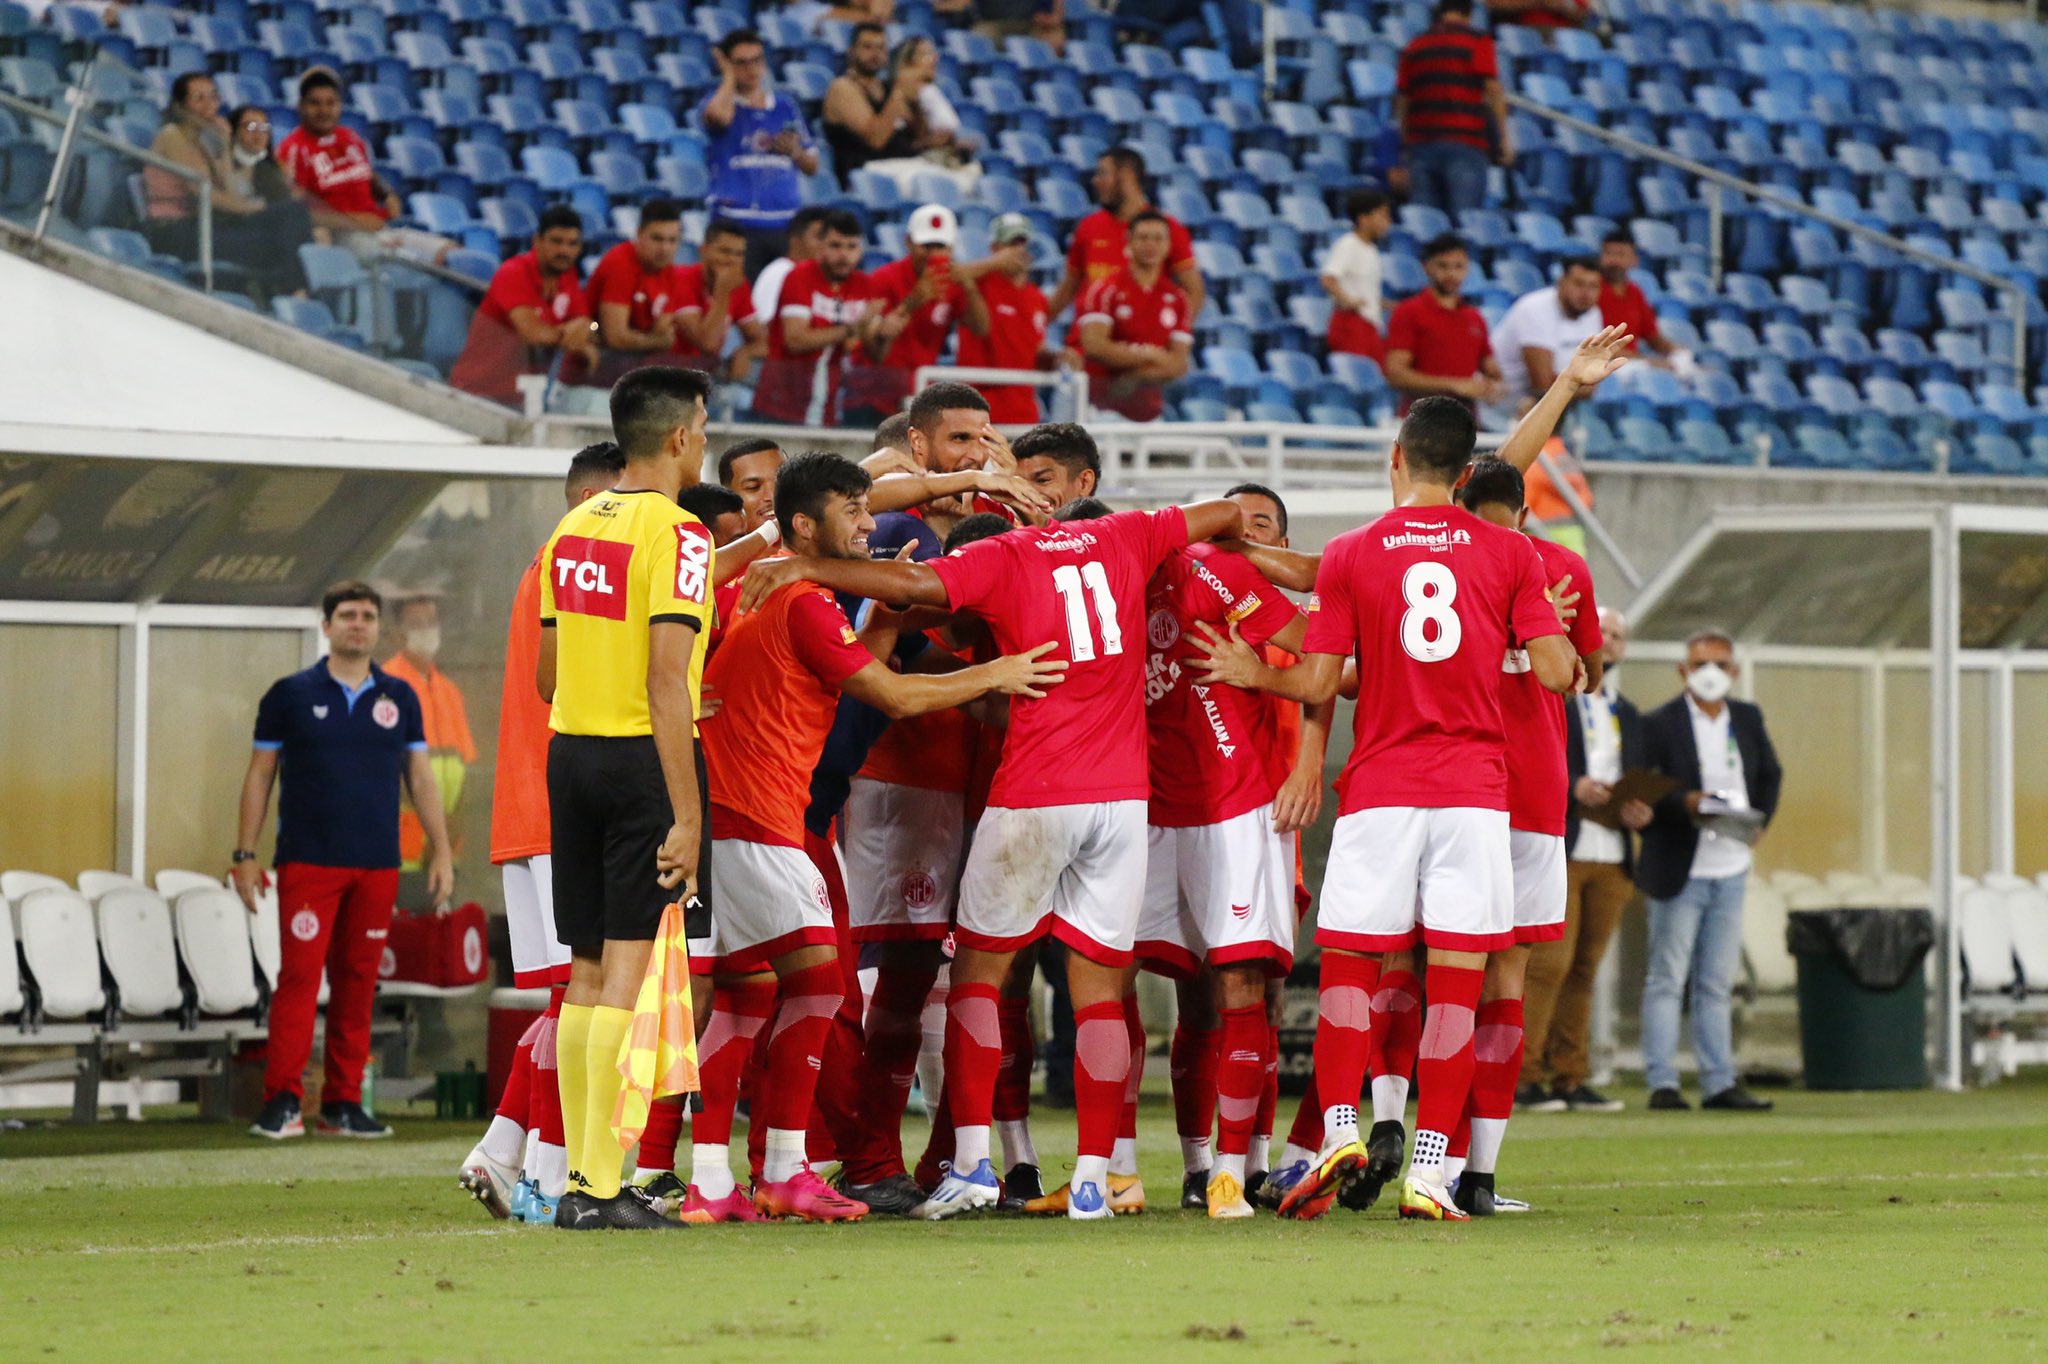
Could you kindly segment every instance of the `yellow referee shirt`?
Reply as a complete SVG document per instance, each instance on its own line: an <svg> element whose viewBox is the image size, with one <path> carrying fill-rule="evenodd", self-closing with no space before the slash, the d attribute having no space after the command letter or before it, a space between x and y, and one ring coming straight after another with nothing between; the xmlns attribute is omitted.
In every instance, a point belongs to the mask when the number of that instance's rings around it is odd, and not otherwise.
<svg viewBox="0 0 2048 1364"><path fill-rule="evenodd" d="M705 638L712 620L710 576L714 550L709 530L657 490L609 491L590 498L566 514L541 554L541 626L556 630L556 687L549 726L560 734L621 737L651 735L647 684L651 625L663 621L690 623L700 636L691 656L688 685L694 715L700 707Z"/></svg>

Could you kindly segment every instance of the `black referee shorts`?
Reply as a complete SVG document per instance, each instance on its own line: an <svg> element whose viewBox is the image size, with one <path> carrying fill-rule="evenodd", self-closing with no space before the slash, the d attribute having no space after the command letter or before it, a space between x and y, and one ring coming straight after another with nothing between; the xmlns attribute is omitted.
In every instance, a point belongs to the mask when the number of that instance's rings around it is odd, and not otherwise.
<svg viewBox="0 0 2048 1364"><path fill-rule="evenodd" d="M610 737L555 734L550 740L547 769L551 822L552 879L557 937L566 947L592 952L608 940L650 941L656 936L662 911L680 892L659 885L656 858L674 820L656 746L650 736ZM710 935L709 884L711 848L707 775L701 745L695 749L701 828L698 870L700 909L690 914L687 927L691 938Z"/></svg>

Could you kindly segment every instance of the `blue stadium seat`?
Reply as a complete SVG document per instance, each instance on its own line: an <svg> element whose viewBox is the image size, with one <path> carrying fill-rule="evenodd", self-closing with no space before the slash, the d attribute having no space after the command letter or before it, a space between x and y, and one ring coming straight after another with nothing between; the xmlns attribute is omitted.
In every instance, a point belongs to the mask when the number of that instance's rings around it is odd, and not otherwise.
<svg viewBox="0 0 2048 1364"><path fill-rule="evenodd" d="M1311 355L1298 351L1274 348L1265 353L1266 370L1271 376L1299 393L1313 388L1324 379L1322 368Z"/></svg>
<svg viewBox="0 0 2048 1364"><path fill-rule="evenodd" d="M1070 180L1054 177L1044 177L1037 182L1034 192L1037 203L1063 222L1076 221L1094 209L1095 205L1081 186Z"/></svg>
<svg viewBox="0 0 2048 1364"><path fill-rule="evenodd" d="M1333 377L1358 395L1373 395L1385 393L1388 387L1379 365L1369 357L1341 352L1331 354L1328 358L1329 369Z"/></svg>

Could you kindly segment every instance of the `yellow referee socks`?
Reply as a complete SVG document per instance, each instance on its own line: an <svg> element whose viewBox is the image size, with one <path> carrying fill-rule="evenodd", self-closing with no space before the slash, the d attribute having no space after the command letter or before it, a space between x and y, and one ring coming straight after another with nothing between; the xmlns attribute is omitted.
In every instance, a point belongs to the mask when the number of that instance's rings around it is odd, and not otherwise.
<svg viewBox="0 0 2048 1364"><path fill-rule="evenodd" d="M616 1197L620 1191L623 1154L612 1127L613 1114L625 1080L618 1070L618 1059L633 1020L631 1010L599 1005L591 1008L584 1062L584 1104L581 1124L583 1173L586 1191L598 1199Z"/></svg>
<svg viewBox="0 0 2048 1364"><path fill-rule="evenodd" d="M567 1191L572 1192L590 1192L584 1177L587 1051L593 1011L592 1006L565 1003L560 1010L557 1026L557 1071L564 1131L565 1155L569 1172Z"/></svg>

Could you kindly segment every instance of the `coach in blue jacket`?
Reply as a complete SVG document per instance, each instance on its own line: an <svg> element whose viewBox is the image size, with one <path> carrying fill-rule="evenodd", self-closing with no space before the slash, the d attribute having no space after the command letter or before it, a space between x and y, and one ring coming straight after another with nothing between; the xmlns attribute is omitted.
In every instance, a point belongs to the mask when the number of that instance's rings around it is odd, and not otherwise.
<svg viewBox="0 0 2048 1364"><path fill-rule="evenodd" d="M1687 690L1644 718L1645 761L1677 783L1676 789L1655 805L1652 822L1643 830L1634 879L1650 901L1648 963L1643 996L1642 1042L1651 1109L1685 1109L1674 1062L1683 990L1690 975L1693 1048L1705 1107L1758 1112L1772 1107L1738 1085L1731 1036L1730 996L1741 953L1741 917L1752 858L1749 844L1702 829L1697 822L1700 803L1706 795L1762 814L1768 823L1778 804L1783 775L1758 706L1728 697L1739 671L1730 637L1718 630L1703 630L1689 638L1680 672Z"/></svg>

